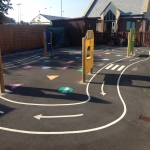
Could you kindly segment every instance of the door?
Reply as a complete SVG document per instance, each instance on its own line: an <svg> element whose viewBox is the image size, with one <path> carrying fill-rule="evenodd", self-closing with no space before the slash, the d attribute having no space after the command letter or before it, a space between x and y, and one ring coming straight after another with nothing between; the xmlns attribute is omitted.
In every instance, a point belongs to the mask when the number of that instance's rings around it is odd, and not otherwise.
<svg viewBox="0 0 150 150"><path fill-rule="evenodd" d="M116 32L116 23L114 22L112 22L112 33Z"/></svg>

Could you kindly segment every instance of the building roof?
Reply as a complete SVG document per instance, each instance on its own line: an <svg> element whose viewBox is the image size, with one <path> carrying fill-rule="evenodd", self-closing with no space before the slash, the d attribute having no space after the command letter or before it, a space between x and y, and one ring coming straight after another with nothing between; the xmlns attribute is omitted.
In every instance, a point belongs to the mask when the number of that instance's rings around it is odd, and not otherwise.
<svg viewBox="0 0 150 150"><path fill-rule="evenodd" d="M41 15L47 19L52 21L53 20L66 19L65 17L53 16L46 15L42 14L39 15Z"/></svg>
<svg viewBox="0 0 150 150"><path fill-rule="evenodd" d="M121 16L132 15L142 15L146 9L147 12L148 4L149 0L93 0L92 4L90 4L90 8L86 11L85 16L88 17L100 17L100 15L103 11L108 5L111 2L116 6L121 13Z"/></svg>

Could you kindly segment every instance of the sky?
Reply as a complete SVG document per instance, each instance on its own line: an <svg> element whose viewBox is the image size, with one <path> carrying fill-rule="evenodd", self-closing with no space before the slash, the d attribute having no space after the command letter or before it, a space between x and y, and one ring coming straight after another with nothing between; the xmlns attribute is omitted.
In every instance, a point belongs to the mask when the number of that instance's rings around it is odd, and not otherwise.
<svg viewBox="0 0 150 150"><path fill-rule="evenodd" d="M52 17L53 16L61 16L61 0L11 0L11 2L13 5L13 10L9 10L7 15L6 16L13 18L17 23L18 21L18 15L19 14L22 14L21 15L21 19L22 20L26 22L30 22L31 20L37 16L38 16L39 12L39 10L41 14L45 14L50 15L51 12ZM78 17L82 17L84 13L88 7L92 0L62 0L62 11L64 11L63 16L64 17L73 18ZM21 13L20 13L20 9L18 13L18 3L21 3ZM20 16L19 15L19 20L20 20ZM50 7L51 7L51 11L50 11Z"/></svg>

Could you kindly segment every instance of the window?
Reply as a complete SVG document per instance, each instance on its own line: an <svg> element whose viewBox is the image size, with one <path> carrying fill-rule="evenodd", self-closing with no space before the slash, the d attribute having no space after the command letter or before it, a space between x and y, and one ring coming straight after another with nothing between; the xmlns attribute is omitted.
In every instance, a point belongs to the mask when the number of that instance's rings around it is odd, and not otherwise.
<svg viewBox="0 0 150 150"><path fill-rule="evenodd" d="M111 10L110 9L106 15L105 14L104 20L107 21L114 21L116 18L114 14L113 14Z"/></svg>
<svg viewBox="0 0 150 150"><path fill-rule="evenodd" d="M136 26L135 21L127 21L126 24L126 30L129 31L131 27L132 28L136 28Z"/></svg>

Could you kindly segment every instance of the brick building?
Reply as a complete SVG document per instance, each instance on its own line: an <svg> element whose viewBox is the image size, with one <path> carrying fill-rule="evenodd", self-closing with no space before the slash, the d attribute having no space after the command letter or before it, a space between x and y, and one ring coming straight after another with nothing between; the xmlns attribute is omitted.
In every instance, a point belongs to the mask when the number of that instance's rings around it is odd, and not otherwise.
<svg viewBox="0 0 150 150"><path fill-rule="evenodd" d="M136 31L140 31L142 32L149 31L150 9L150 0L105 0L93 0L90 5L88 9L86 11L84 15L86 17L93 18L97 19L96 27L96 31L99 32L108 32L125 31L129 31L131 27L134 28L136 28Z"/></svg>

